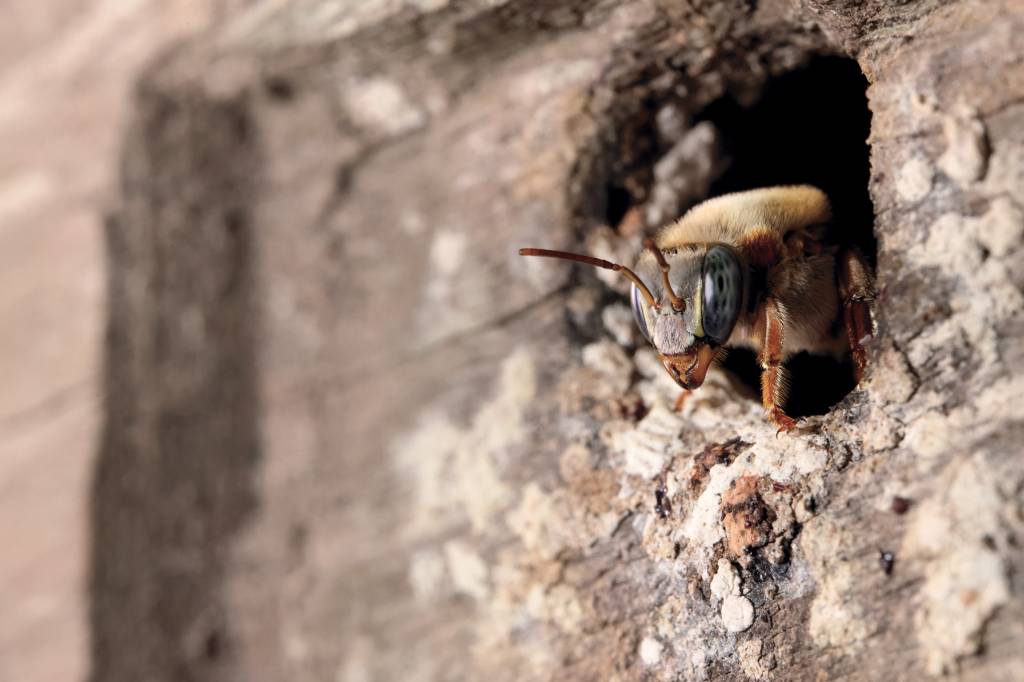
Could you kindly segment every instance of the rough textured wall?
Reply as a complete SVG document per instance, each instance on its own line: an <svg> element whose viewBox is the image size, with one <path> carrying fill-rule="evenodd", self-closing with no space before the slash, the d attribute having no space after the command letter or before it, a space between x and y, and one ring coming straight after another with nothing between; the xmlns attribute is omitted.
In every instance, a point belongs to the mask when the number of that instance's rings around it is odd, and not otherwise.
<svg viewBox="0 0 1024 682"><path fill-rule="evenodd" d="M1024 139L1024 15L1018 3L670 2L380 2L350 7L313 0L252 10L211 40L185 46L154 66L141 83L124 165L123 201L109 224L112 305L106 431L94 500L94 679L915 679L944 674L979 680L1012 679L1020 668L1024 617L1020 593L1024 422L1021 338ZM741 383L720 371L675 415L668 378L632 330L616 281L514 255L520 245L575 246L629 261L642 231L704 195L729 171L728 134L702 113L724 96L753 107L773 81L818 55L852 56L870 83L870 173L880 293L869 377L834 409L778 439Z"/></svg>

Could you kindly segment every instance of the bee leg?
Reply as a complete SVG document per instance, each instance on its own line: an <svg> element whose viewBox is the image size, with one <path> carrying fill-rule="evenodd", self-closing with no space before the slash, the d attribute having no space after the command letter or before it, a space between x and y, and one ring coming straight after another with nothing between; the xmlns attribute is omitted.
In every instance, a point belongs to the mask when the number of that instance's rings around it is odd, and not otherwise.
<svg viewBox="0 0 1024 682"><path fill-rule="evenodd" d="M865 345L873 336L873 325L871 311L871 304L875 298L874 287L869 268L858 251L850 249L840 254L838 279L839 289L843 304L843 314L854 364L856 381L860 381L866 368L867 356Z"/></svg>
<svg viewBox="0 0 1024 682"><path fill-rule="evenodd" d="M782 407L785 397L787 383L785 369L782 365L785 314L779 303L773 299L769 299L762 305L761 314L763 322L764 336L759 358L761 367L762 401L768 417L778 428L778 433L791 431L797 425L796 420L786 415Z"/></svg>

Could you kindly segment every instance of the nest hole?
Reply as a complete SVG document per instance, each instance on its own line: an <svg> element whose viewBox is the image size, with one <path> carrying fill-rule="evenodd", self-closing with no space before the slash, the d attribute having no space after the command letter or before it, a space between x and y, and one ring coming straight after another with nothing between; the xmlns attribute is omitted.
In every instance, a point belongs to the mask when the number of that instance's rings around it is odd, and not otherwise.
<svg viewBox="0 0 1024 682"><path fill-rule="evenodd" d="M695 119L711 122L719 131L722 153L730 160L726 169L711 185L710 196L763 186L808 183L821 188L831 199L834 217L833 239L842 245L857 247L874 267L877 248L873 231L873 207L869 192L870 165L868 140L871 118L866 93L867 81L854 60L837 57L817 57L801 68L768 81L759 100L747 108L728 96L711 103ZM825 414L856 386L849 357L839 361L831 357L801 353L788 361L791 388L786 404L787 413L794 417ZM738 349L731 352L722 367L759 392L760 372L753 352Z"/></svg>
<svg viewBox="0 0 1024 682"><path fill-rule="evenodd" d="M868 187L870 176L870 148L867 142L870 132L871 116L866 93L868 82L854 59L840 57L816 57L803 67L768 81L761 96L753 106L745 108L732 97L726 96L710 104L695 117L695 122L709 120L720 133L720 145L729 162L725 170L711 185L710 196L764 186L809 183L821 188L832 201L836 236L846 244L857 246L874 266L876 243L873 230L873 208Z"/></svg>
<svg viewBox="0 0 1024 682"><path fill-rule="evenodd" d="M856 246L874 267L876 255L872 204L869 192L870 164L868 138L872 119L866 94L868 82L854 59L832 56L814 56L799 68L768 80L753 101L726 94L688 116L679 114L683 130L708 121L717 131L717 163L705 196L688 197L680 206L680 214L695 202L726 193L769 186L807 183L821 188L831 199L835 224L830 238L841 246ZM624 236L630 210L651 200L654 167L675 141L659 134L658 113L672 102L650 96L616 129L617 147L604 169L599 192L600 217L607 225L620 225L619 233ZM788 360L791 388L786 405L787 412L795 417L825 414L855 387L850 359L801 354ZM722 366L760 395L760 372L753 352L733 348ZM656 230L661 225L647 225L648 230Z"/></svg>

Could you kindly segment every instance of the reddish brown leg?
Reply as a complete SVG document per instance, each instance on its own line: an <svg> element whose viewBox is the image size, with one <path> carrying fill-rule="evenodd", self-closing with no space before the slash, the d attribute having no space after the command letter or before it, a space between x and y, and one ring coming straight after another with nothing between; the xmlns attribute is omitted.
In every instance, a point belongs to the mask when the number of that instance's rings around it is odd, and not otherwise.
<svg viewBox="0 0 1024 682"><path fill-rule="evenodd" d="M866 368L867 360L865 346L873 337L873 327L871 313L871 304L875 299L873 283L869 269L862 256L856 250L847 250L840 255L838 280L843 306L844 321L847 331L852 358L854 363L856 381L860 381Z"/></svg>
<svg viewBox="0 0 1024 682"><path fill-rule="evenodd" d="M764 338L759 357L761 368L762 399L768 418L777 426L780 432L787 432L796 427L796 420L786 415L782 408L787 386L782 354L784 331L784 314L776 300L770 299L763 304L761 312L763 318Z"/></svg>

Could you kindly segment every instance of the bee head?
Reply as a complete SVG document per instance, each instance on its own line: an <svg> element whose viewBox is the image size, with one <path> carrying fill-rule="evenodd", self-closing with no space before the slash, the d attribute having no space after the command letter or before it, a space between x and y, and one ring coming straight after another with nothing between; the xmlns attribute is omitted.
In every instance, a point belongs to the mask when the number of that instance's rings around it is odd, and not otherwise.
<svg viewBox="0 0 1024 682"><path fill-rule="evenodd" d="M636 265L638 276L652 283L651 294L656 304L649 304L634 285L631 298L635 320L641 332L656 349L670 376L683 388L694 389L701 385L712 362L731 334L739 315L746 283L738 256L730 247L721 244L701 245L663 251L650 240L644 244L647 248Z"/></svg>
<svg viewBox="0 0 1024 682"><path fill-rule="evenodd" d="M732 248L722 244L698 245L663 252L649 238L634 271L615 263L568 252L528 248L519 250L520 255L550 257L576 261L619 272L632 282L631 297L635 320L642 334L654 346L669 374L682 388L695 389L703 383L707 371L722 345L727 341L738 318L746 284L738 256Z"/></svg>

